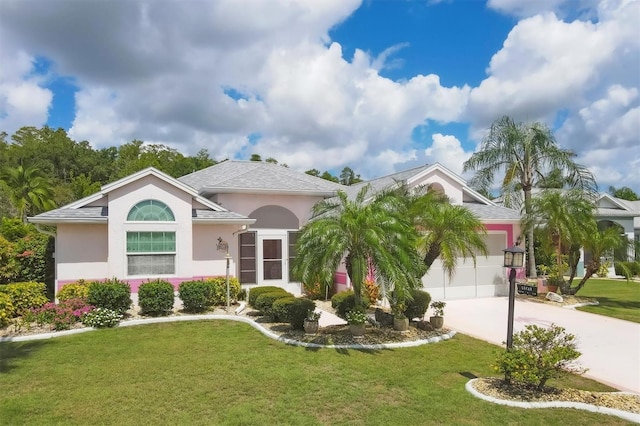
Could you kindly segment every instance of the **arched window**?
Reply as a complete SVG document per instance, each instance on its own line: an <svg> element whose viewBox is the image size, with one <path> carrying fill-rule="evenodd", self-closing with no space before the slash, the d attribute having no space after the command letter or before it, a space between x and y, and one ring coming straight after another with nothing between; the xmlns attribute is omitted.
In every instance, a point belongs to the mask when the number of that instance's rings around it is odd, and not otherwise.
<svg viewBox="0 0 640 426"><path fill-rule="evenodd" d="M145 200L136 204L129 212L127 218L128 221L175 221L174 214L168 206L162 202L157 200Z"/></svg>

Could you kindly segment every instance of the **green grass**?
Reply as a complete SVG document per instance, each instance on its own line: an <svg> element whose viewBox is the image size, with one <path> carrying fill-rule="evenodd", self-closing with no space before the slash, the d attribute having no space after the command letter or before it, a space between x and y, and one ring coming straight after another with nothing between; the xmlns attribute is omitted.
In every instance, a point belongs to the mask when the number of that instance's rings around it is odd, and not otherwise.
<svg viewBox="0 0 640 426"><path fill-rule="evenodd" d="M607 316L629 321L640 323L640 282L636 281L627 282L621 279L589 279L583 288L578 292L577 296L596 298L600 304L596 306L590 306L578 308L579 310Z"/></svg>
<svg viewBox="0 0 640 426"><path fill-rule="evenodd" d="M463 389L470 376L489 376L496 347L460 334L448 341L414 348L373 351L324 349L314 350L289 346L267 338L245 324L216 321L158 324L106 330L42 341L0 344L0 424L93 424L141 425L174 424L294 424L299 425L332 424L407 424L625 424L618 418L570 409L515 409L492 404L475 398ZM576 376L562 383L590 390L612 390L602 384Z"/></svg>

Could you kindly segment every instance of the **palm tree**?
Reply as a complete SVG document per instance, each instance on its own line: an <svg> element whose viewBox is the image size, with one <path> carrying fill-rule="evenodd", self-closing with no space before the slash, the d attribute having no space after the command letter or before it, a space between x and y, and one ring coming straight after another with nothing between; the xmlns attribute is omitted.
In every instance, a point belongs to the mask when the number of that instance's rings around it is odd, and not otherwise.
<svg viewBox="0 0 640 426"><path fill-rule="evenodd" d="M318 280L322 282L328 282L332 280L343 258L354 290L357 306L361 306L361 298L364 281L367 275L369 262L374 266L377 276L385 282L392 283L398 294L406 295L409 289L418 287L423 270L419 256L415 248L416 234L404 211L404 206L397 197L385 192L368 199L369 185L361 189L354 200L350 200L345 192L339 191L337 197L319 202L314 206L312 218L303 228L297 244L297 255L294 266L294 273L303 282Z"/></svg>
<svg viewBox="0 0 640 426"><path fill-rule="evenodd" d="M55 208L55 203L53 199L53 189L47 177L37 168L33 166L25 167L21 165L15 168L7 168L0 174L0 178L5 186L12 204L17 209L19 216L24 223L28 214L33 214L50 209Z"/></svg>
<svg viewBox="0 0 640 426"><path fill-rule="evenodd" d="M583 288L588 279L600 269L601 263L601 258L604 254L613 250L622 248L633 243L629 241L623 236L621 236L619 230L615 227L610 227L603 230L599 230L594 219L592 222L583 225L587 228L583 242L584 250L590 254L590 259L585 265L585 274L577 286L572 287L572 279L567 282L562 282L560 288L562 293L568 295L574 295Z"/></svg>
<svg viewBox="0 0 640 426"><path fill-rule="evenodd" d="M582 191L576 190L545 190L531 200L531 213L523 220L524 229L537 228L544 241L555 250L559 279L563 277L562 264L563 247L569 247L569 255L578 254L578 257L574 256L576 262L569 261L572 266L577 262L579 255L580 243L587 238L586 234L588 229L584 224L593 222L595 205L592 198ZM571 278L575 273L575 267L571 268Z"/></svg>
<svg viewBox="0 0 640 426"><path fill-rule="evenodd" d="M416 196L410 197L408 211L413 224L419 234L417 242L417 247L428 270L436 259L440 257L444 269L450 278L454 275L458 259L468 257L472 258L475 266L477 254L487 255L487 249L484 239L486 232L484 225L471 211L460 205L452 205L446 197L433 192L422 194L418 192Z"/></svg>
<svg viewBox="0 0 640 426"><path fill-rule="evenodd" d="M557 169L564 173L566 182L572 187L589 192L597 190L594 176L584 167L574 162L575 153L558 147L554 135L547 126L538 122L530 123L515 122L512 118L505 116L494 122L482 143L481 150L475 153L464 163L463 172L475 170L476 174L471 181L472 186L487 192L492 185L496 174L500 172L505 173L501 186L504 202L507 207L515 206L518 193L524 194L524 215L531 215L532 188L545 180L545 172ZM534 250L533 227L527 231L527 251L530 276L537 276Z"/></svg>

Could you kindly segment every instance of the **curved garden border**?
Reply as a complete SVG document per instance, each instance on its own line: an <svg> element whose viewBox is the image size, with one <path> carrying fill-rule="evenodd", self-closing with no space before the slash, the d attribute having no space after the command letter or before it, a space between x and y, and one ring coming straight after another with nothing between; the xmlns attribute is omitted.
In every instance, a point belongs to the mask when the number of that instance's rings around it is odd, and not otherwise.
<svg viewBox="0 0 640 426"><path fill-rule="evenodd" d="M478 379L471 379L466 383L465 387L467 391L476 397L483 400L501 405L528 409L535 408L573 408L603 414L616 416L625 420L640 423L640 414L632 413L626 411L605 407L578 402L560 401L531 402L508 400L500 399L481 393L474 388L473 383Z"/></svg>
<svg viewBox="0 0 640 426"><path fill-rule="evenodd" d="M326 345L308 342L302 342L292 339L282 337L252 320L245 317L231 315L209 314L201 315L187 315L172 317L165 317L138 319L121 322L117 327L127 327L147 324L177 322L182 321L211 320L227 320L241 322L248 324L259 331L267 337L277 340L289 345L311 348L350 349L367 349L371 350L384 349L389 349L420 346L427 344L451 339L457 332L451 331L440 336L432 337L427 339L404 342L397 342L393 343L368 345L360 344ZM0 343L5 342L20 342L46 339L83 333L95 330L95 328L87 327L77 329L33 335L12 337L6 337L0 338Z"/></svg>

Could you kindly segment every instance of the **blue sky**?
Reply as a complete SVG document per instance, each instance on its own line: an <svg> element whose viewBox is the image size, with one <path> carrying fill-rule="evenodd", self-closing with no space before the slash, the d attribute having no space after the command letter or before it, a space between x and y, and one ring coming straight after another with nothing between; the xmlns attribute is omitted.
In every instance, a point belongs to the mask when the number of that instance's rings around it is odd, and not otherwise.
<svg viewBox="0 0 640 426"><path fill-rule="evenodd" d="M561 146L575 150L579 161L594 171L601 187L626 185L640 191L640 29L640 2L633 0L477 0L406 0L247 1L219 0L215 2L119 0L100 2L0 0L0 129L10 134L23 125L64 127L75 140L88 140L96 148L122 144L135 139L166 144L190 155L205 147L213 158L247 158L252 152L274 157L298 169L340 170L345 165L370 178L420 164L438 162L461 174L463 162L474 152L492 121L506 114L523 121L544 121L552 127Z"/></svg>

